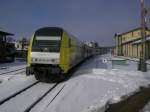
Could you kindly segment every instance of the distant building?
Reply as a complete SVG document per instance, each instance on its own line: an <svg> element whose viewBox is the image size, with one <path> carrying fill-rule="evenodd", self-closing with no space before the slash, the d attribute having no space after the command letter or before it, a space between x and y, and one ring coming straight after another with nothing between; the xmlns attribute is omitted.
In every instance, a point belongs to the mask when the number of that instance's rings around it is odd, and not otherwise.
<svg viewBox="0 0 150 112"><path fill-rule="evenodd" d="M98 43L93 41L85 41L84 44L88 45L86 46L97 48L98 47Z"/></svg>
<svg viewBox="0 0 150 112"><path fill-rule="evenodd" d="M141 54L142 44L141 45L142 41L141 32L141 28L137 28L123 33L117 34L115 34L115 38L114 36L116 42L116 46L114 50L114 54L118 56L125 56L129 57L140 58ZM147 44L146 48L146 52L147 58L150 58L150 49L149 51L150 47L150 29L146 28L146 42Z"/></svg>
<svg viewBox="0 0 150 112"><path fill-rule="evenodd" d="M10 36L12 36L15 34L9 33L7 32L2 30L1 28L0 30L0 62L13 61L14 61L15 57L15 48L14 43L13 43L10 41L14 39Z"/></svg>
<svg viewBox="0 0 150 112"><path fill-rule="evenodd" d="M15 46L16 50L20 51L21 50L27 51L28 49L28 40L25 38L21 39L23 40L18 40L14 42L15 44Z"/></svg>
<svg viewBox="0 0 150 112"><path fill-rule="evenodd" d="M28 44L28 40L24 38L22 40L18 40L13 43L15 43L16 53L16 57L27 58Z"/></svg>
<svg viewBox="0 0 150 112"><path fill-rule="evenodd" d="M102 54L113 53L111 54L115 53L113 51L115 47L113 46L109 47L98 47L96 52L98 53L96 54Z"/></svg>
<svg viewBox="0 0 150 112"><path fill-rule="evenodd" d="M15 43L15 47L17 51L21 51L22 50L27 51L28 49L28 43L25 43L25 45L23 45L22 41L15 41L17 42L13 42Z"/></svg>

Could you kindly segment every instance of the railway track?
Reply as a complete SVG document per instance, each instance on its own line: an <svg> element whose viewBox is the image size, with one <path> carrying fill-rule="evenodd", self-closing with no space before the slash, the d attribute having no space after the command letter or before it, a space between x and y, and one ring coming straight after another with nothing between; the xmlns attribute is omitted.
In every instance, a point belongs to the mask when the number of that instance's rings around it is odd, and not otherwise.
<svg viewBox="0 0 150 112"><path fill-rule="evenodd" d="M44 94L34 102L23 112L30 112L31 109L38 103L49 93L58 85L58 83L56 84L47 91L44 93L46 94Z"/></svg>
<svg viewBox="0 0 150 112"><path fill-rule="evenodd" d="M60 86L60 83L46 84L48 83L42 83L38 81L33 84L21 90L16 93L15 93L12 95L0 101L0 111L9 112L30 112L32 108L33 108L46 96L53 91L55 87L56 88L59 84ZM53 101L60 92L59 90L58 92L53 98L51 102ZM63 89L62 87L61 91Z"/></svg>
<svg viewBox="0 0 150 112"><path fill-rule="evenodd" d="M24 66L23 68L19 68L19 69L12 70L5 72L0 73L0 75L4 75L9 74L13 75L21 73L24 73L26 69Z"/></svg>
<svg viewBox="0 0 150 112"><path fill-rule="evenodd" d="M38 81L36 81L36 82L24 88L17 92L16 92L13 94L1 100L0 101L0 105L1 105L9 100L14 97L18 95L19 94L20 94L30 88L40 82Z"/></svg>

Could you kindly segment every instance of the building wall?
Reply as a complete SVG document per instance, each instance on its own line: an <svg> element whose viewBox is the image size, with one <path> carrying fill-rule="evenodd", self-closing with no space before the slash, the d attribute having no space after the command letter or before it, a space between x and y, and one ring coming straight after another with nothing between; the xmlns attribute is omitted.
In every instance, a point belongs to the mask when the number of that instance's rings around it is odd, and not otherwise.
<svg viewBox="0 0 150 112"><path fill-rule="evenodd" d="M141 29L139 28L132 30L128 32L123 33L115 36L116 42L117 44L115 49L116 51L115 50L116 55L121 56L132 57L136 58L140 58L141 54L141 51L142 47L141 43L133 44L133 42L140 40L141 40ZM149 48L150 50L150 42L148 42L147 46L147 54L150 59L150 51L148 51ZM150 35L150 30L147 30L146 32L146 36Z"/></svg>
<svg viewBox="0 0 150 112"><path fill-rule="evenodd" d="M22 42L18 41L17 42L16 40L15 45L16 50L21 51L23 46L22 47ZM28 49L28 44L25 44L23 50L27 51Z"/></svg>
<svg viewBox="0 0 150 112"><path fill-rule="evenodd" d="M132 47L132 45L130 43L128 46L128 56L131 57L132 57L132 51L131 53Z"/></svg>
<svg viewBox="0 0 150 112"><path fill-rule="evenodd" d="M132 54L134 55L131 56L135 58L137 55L137 45L133 45L132 48L133 46L133 50Z"/></svg>

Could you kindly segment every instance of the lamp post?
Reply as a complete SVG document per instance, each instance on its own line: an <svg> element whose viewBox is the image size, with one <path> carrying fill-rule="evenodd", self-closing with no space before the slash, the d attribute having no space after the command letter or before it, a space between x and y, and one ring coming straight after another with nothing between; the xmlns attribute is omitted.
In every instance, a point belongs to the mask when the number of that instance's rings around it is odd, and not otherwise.
<svg viewBox="0 0 150 112"><path fill-rule="evenodd" d="M145 32L146 28L145 30L146 26L146 20L145 22L146 18L146 9L144 5L144 0L140 0L141 2L141 29L142 43L141 55L139 63L139 68L138 66L139 70L143 71L141 72L146 72L147 70L146 57L147 59L146 54L146 30Z"/></svg>

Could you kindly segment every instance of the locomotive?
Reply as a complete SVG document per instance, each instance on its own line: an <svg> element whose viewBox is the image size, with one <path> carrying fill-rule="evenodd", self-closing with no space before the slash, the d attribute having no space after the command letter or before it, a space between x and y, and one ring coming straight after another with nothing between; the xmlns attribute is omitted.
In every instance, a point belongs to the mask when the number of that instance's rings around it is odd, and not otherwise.
<svg viewBox="0 0 150 112"><path fill-rule="evenodd" d="M47 81L47 82L55 80L53 81L55 81L63 78L67 76L67 73L82 61L86 59L88 57L94 55L94 50L93 48L86 45L82 42L77 39L77 38L66 31L62 28L56 27L44 27L39 29L32 35L28 49L28 65L26 69L26 73L27 75L34 74L36 79L42 81Z"/></svg>

